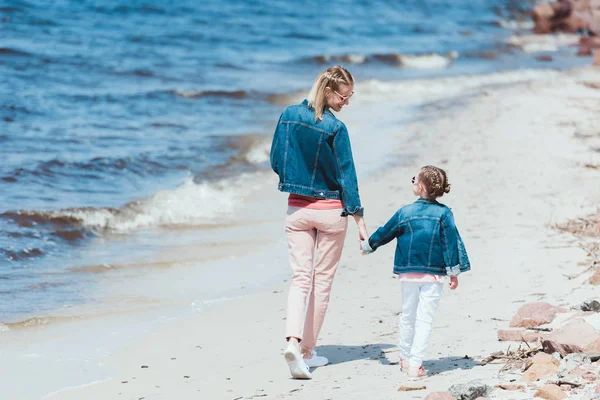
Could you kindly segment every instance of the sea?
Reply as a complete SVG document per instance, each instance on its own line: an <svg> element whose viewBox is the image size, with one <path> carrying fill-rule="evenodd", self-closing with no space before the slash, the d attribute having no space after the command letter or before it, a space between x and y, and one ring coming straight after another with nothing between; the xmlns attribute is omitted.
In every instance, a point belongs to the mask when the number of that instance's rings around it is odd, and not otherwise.
<svg viewBox="0 0 600 400"><path fill-rule="evenodd" d="M551 60L536 57L543 53L526 53L506 44L511 35L530 34L532 1L500 0L340 0L335 2L266 0L180 0L169 2L153 0L3 0L0 9L0 330L10 331L48 324L55 319L80 316L81 310L103 302L101 286L116 281L132 286L153 268L162 268L157 256L186 243L216 251L223 236L243 247L247 238L237 237L241 225L254 223L243 215L267 213L256 200L250 208L243 192L269 172L269 146L276 122L285 106L304 97L318 74L330 65L342 64L352 72L357 83L351 103L358 108L362 97L405 97L407 107L401 115L381 112L378 125L398 124L411 110L471 76L562 69L590 62L575 57L573 47L551 52ZM375 146L364 128L351 132L361 179L385 165L386 145ZM197 290L214 289L213 275L219 271L186 260L186 267L205 284ZM122 292L118 302L125 308L129 298ZM442 82L432 90L425 82Z"/></svg>

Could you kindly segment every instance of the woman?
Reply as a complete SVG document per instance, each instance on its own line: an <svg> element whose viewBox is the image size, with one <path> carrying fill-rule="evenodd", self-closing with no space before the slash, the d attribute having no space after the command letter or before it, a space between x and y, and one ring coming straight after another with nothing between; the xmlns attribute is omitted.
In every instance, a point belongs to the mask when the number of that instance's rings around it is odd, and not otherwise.
<svg viewBox="0 0 600 400"><path fill-rule="evenodd" d="M355 168L347 128L330 110L338 112L346 105L353 94L354 78L344 67L334 66L321 73L314 83L308 98L300 104L287 107L280 117L274 136L270 154L272 168L279 176L279 190L290 193L285 229L288 242L292 277L288 300L286 335L288 342L284 355L293 378L310 379L309 367L325 366L329 361L324 357L317 356L314 350L328 305L333 280L341 255L347 229L347 216L352 215L358 227L360 241L368 238L359 195Z"/></svg>

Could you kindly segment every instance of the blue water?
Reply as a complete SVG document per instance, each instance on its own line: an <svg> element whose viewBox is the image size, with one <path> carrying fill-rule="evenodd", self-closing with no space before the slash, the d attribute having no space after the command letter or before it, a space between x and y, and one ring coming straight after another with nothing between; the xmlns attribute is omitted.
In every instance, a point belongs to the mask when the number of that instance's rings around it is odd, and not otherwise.
<svg viewBox="0 0 600 400"><path fill-rule="evenodd" d="M93 280L82 274L71 276L70 269L103 262L88 255L105 245L113 255L133 250L102 239L115 233L135 236L140 228L210 222L210 216L195 210L188 215L152 214L150 223L137 223L143 203L159 192L170 191L176 199L182 192L241 173L267 168L264 161L245 157L253 146L266 143L282 107L274 96L308 89L317 74L333 61L324 60L324 56L363 55L366 62L346 65L358 81L373 78L388 80L488 72L526 67L554 67L556 63L541 64L502 45L511 31L499 27L496 22L523 17L527 3L504 0L377 0L322 2L181 0L170 6L161 1L60 1L0 1L0 156L3 160L0 166L0 321L15 321L61 305L82 302L84 287ZM424 70L402 68L390 61L390 54L445 53L458 50L460 58L448 68ZM493 59L479 57L485 51L498 55ZM138 243L137 251L143 253L144 245Z"/></svg>

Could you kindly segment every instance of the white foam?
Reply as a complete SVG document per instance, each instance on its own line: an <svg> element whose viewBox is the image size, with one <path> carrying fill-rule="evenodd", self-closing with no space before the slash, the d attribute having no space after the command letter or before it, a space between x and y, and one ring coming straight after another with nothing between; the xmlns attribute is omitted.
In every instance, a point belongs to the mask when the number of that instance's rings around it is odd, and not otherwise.
<svg viewBox="0 0 600 400"><path fill-rule="evenodd" d="M529 30L533 29L535 25L533 21L531 20L518 21L514 20L499 20L498 22L501 27L506 29L519 30Z"/></svg>
<svg viewBox="0 0 600 400"><path fill-rule="evenodd" d="M579 43L579 35L575 34L568 34L560 33L562 34L550 35L544 35L540 34L530 35L513 35L507 39L507 44L520 49L525 52L555 52L562 48L577 44Z"/></svg>
<svg viewBox="0 0 600 400"><path fill-rule="evenodd" d="M67 391L91 386L103 383L112 380L112 378L107 378L109 379L97 380L83 384L74 386L66 387L56 391L48 393L47 394L42 396L41 399L44 400L54 397Z"/></svg>
<svg viewBox="0 0 600 400"><path fill-rule="evenodd" d="M243 175L239 177L224 180L214 183L203 183L197 184L190 178L181 186L173 190L164 190L147 199L137 201L117 210L97 209L62 210L52 214L73 217L82 221L85 226L99 230L107 230L119 232L127 232L150 227L171 225L220 224L232 222L236 219L234 214L241 205L243 196L249 187L248 182L244 183L244 179L253 179L248 175Z"/></svg>
<svg viewBox="0 0 600 400"><path fill-rule="evenodd" d="M429 69L446 68L458 58L459 54L455 50L443 55L435 53L418 55L404 54L399 54L394 57L401 66L406 68Z"/></svg>
<svg viewBox="0 0 600 400"><path fill-rule="evenodd" d="M372 102L378 102L392 100L396 104L410 106L462 95L482 88L486 86L493 85L517 83L549 78L558 75L558 72L549 70L523 70L481 75L448 77L433 79L424 79L388 82L372 80L357 84L356 91L358 95L353 97L353 103Z"/></svg>
<svg viewBox="0 0 600 400"><path fill-rule="evenodd" d="M271 144L270 141L264 140L263 142L257 143L250 149L244 154L245 159L252 164L260 164L269 161L270 157L270 148Z"/></svg>

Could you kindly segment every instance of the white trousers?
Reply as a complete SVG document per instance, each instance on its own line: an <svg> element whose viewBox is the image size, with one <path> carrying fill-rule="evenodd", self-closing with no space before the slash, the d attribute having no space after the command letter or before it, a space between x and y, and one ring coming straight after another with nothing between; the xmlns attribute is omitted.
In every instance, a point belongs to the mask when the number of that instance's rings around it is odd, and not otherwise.
<svg viewBox="0 0 600 400"><path fill-rule="evenodd" d="M434 316L439 304L443 289L443 283L433 283L411 282L401 281L402 301L402 315L399 330L400 335L399 346L400 356L404 361L408 360L409 364L411 370L416 370L421 366L426 353L432 329L432 324Z"/></svg>

